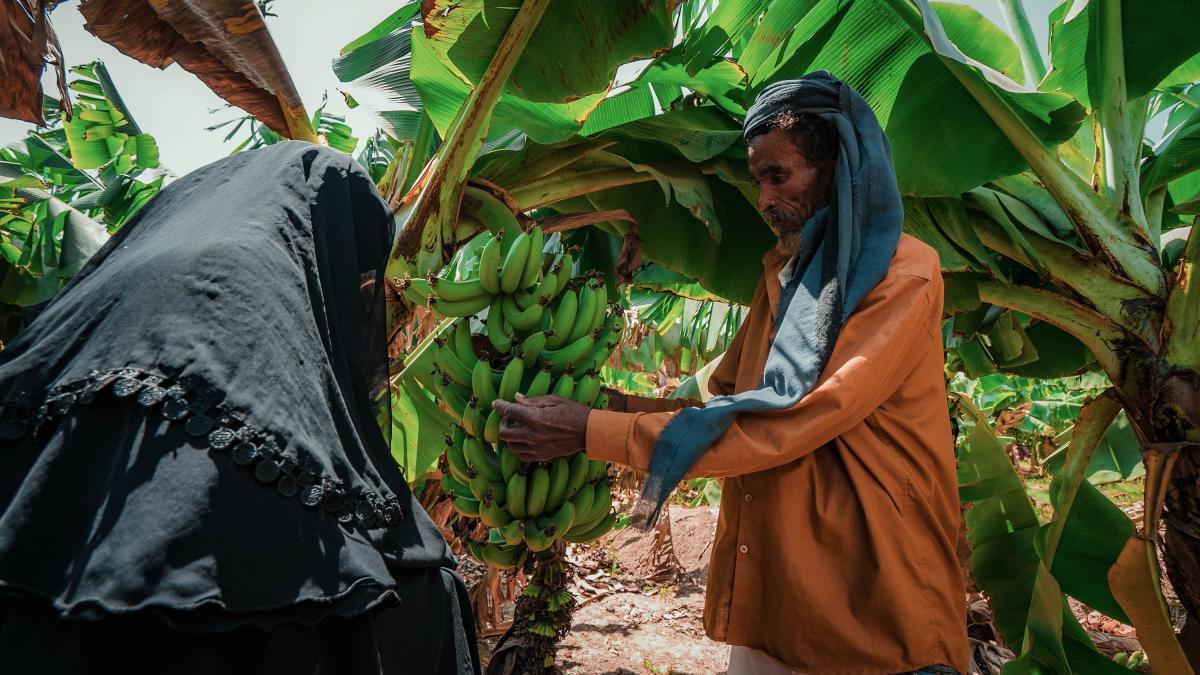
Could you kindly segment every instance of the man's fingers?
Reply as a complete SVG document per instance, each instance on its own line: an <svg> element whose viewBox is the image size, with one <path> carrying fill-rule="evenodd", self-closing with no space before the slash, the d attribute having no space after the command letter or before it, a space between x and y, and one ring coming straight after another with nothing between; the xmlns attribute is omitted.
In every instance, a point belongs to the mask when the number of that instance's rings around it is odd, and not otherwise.
<svg viewBox="0 0 1200 675"><path fill-rule="evenodd" d="M520 404L516 404L500 400L493 401L493 408L501 414L504 420L502 426L508 426L512 420L516 420L524 424L531 422L536 416L536 411L534 408Z"/></svg>
<svg viewBox="0 0 1200 675"><path fill-rule="evenodd" d="M538 460L534 446L516 443L510 443L508 446L510 450L516 454L522 461L536 461Z"/></svg>
<svg viewBox="0 0 1200 675"><path fill-rule="evenodd" d="M533 433L530 428L519 422L513 425L514 419L507 417L502 422L500 428L500 436L501 440L509 444L516 443L528 443Z"/></svg>
<svg viewBox="0 0 1200 675"><path fill-rule="evenodd" d="M521 405L536 408L543 408L561 404L569 400L555 395L545 395L533 397L527 397L519 393L516 396Z"/></svg>

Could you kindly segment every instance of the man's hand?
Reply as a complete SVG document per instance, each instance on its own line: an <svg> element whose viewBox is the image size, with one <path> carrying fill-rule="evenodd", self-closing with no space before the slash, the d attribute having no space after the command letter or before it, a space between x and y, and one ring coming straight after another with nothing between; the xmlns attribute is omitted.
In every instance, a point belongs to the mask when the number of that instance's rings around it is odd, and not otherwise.
<svg viewBox="0 0 1200 675"><path fill-rule="evenodd" d="M585 449L587 421L591 409L581 404L561 397L550 395L529 398L517 393L517 403L495 400L492 407L503 415L499 436L524 462L549 461L559 457L572 455Z"/></svg>

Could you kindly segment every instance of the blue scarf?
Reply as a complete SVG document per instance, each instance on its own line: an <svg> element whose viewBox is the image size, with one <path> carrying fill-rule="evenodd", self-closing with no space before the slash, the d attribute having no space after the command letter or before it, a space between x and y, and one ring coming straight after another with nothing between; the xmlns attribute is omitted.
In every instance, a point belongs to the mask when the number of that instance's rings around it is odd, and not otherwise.
<svg viewBox="0 0 1200 675"><path fill-rule="evenodd" d="M886 275L902 229L903 211L887 138L866 101L847 85L821 70L797 80L779 81L764 89L746 115L743 135L750 136L784 110L814 114L829 122L839 135L840 145L830 203L806 222L801 236L802 247L790 282L782 289L774 339L769 351L760 388L733 395L713 397L704 407L686 408L677 412L655 441L646 487L634 511L634 522L647 529L655 523L670 492L739 414L789 409L796 405L815 385L830 356L844 322L865 295Z"/></svg>

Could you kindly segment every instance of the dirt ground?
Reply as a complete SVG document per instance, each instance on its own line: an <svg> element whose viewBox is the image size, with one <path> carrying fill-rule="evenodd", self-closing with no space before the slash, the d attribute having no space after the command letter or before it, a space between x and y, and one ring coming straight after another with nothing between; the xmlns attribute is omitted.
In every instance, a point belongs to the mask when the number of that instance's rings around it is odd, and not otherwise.
<svg viewBox="0 0 1200 675"><path fill-rule="evenodd" d="M573 591L578 603L571 631L559 648L558 663L562 673L576 675L719 675L727 672L728 646L709 640L704 634L702 620L709 559L718 511L716 507L683 508L673 505L670 512L673 548L680 572L672 579L648 579L653 569L651 535L628 529L612 533L597 543L568 548L568 559L577 574ZM998 675L1003 664L1015 656L997 640L988 601L974 589L965 600L969 607L967 631L971 639L974 663L969 675ZM1139 650L1135 630L1071 600L1072 609L1103 654ZM498 638L497 634L480 638L480 651L485 665ZM464 572L469 584L479 571L468 560ZM502 619L511 619L511 603L501 605Z"/></svg>
<svg viewBox="0 0 1200 675"><path fill-rule="evenodd" d="M596 545L570 549L569 559L580 575L574 590L578 602L571 631L558 650L561 672L576 675L713 675L727 671L728 646L710 641L704 634L702 621L709 552L716 524L717 508L671 509L674 551L681 571L673 581L648 581L644 561L649 549L650 536L628 529L613 533ZM497 638L481 639L481 655L486 659Z"/></svg>

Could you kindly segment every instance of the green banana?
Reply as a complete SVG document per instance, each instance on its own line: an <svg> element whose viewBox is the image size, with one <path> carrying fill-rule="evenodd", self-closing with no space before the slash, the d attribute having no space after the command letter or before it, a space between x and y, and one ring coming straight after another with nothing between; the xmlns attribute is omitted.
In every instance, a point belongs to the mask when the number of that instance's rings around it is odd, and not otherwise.
<svg viewBox="0 0 1200 675"><path fill-rule="evenodd" d="M506 526L500 528L500 534L504 539L506 544L513 546L521 544L524 540L524 523L522 520L513 518Z"/></svg>
<svg viewBox="0 0 1200 675"><path fill-rule="evenodd" d="M486 410L491 409L491 402L497 398L497 392L492 380L492 371L491 364L484 360L479 360L475 365L472 371L471 384L473 395L479 400L481 407Z"/></svg>
<svg viewBox="0 0 1200 675"><path fill-rule="evenodd" d="M545 506L545 511L554 511L564 504L570 477L570 463L564 458L560 457L553 462L550 472L549 488L547 494Z"/></svg>
<svg viewBox="0 0 1200 675"><path fill-rule="evenodd" d="M467 463L461 445L455 445L448 436L444 456L446 457L450 472L456 480L466 483L470 477Z"/></svg>
<svg viewBox="0 0 1200 675"><path fill-rule="evenodd" d="M543 512L550 487L550 478L549 473L544 466L538 466L532 473L529 479L526 498L526 518L535 518Z"/></svg>
<svg viewBox="0 0 1200 675"><path fill-rule="evenodd" d="M541 272L541 266L545 241L544 232L540 226L536 225L529 232L530 241L528 247L528 253L526 257L524 273L519 284L521 288L527 288L536 283Z"/></svg>
<svg viewBox="0 0 1200 675"><path fill-rule="evenodd" d="M450 346L444 341L440 343L436 340L437 349L434 358L436 365L456 384L466 387L472 386L472 370L461 361Z"/></svg>
<svg viewBox="0 0 1200 675"><path fill-rule="evenodd" d="M488 442L494 444L499 443L500 422L502 418L498 410L492 409L485 423L483 437Z"/></svg>
<svg viewBox="0 0 1200 675"><path fill-rule="evenodd" d="M523 310L519 308L514 295L508 294L503 297L501 305L504 318L515 330L528 330L537 325L545 309L545 305L540 301L533 304Z"/></svg>
<svg viewBox="0 0 1200 675"><path fill-rule="evenodd" d="M459 301L439 300L436 295L429 298L429 306L436 314L446 317L463 317L475 314L488 307L492 300L492 295L486 294Z"/></svg>
<svg viewBox="0 0 1200 675"><path fill-rule="evenodd" d="M531 237L529 233L523 231L513 242L506 255L500 274L500 285L503 293L512 293L519 288L524 277L526 261L530 252Z"/></svg>
<svg viewBox="0 0 1200 675"><path fill-rule="evenodd" d="M608 466L607 463L599 460L589 460L588 482L594 482L598 480L603 476L606 475Z"/></svg>
<svg viewBox="0 0 1200 675"><path fill-rule="evenodd" d="M567 486L567 495L575 495L579 490L587 481L589 464L589 460L585 452L579 452L569 458L570 468Z"/></svg>
<svg viewBox="0 0 1200 675"><path fill-rule="evenodd" d="M590 334L586 334L558 349L545 349L540 356L541 360L553 368L556 372L560 372L580 361L586 356L594 345L594 337Z"/></svg>
<svg viewBox="0 0 1200 675"><path fill-rule="evenodd" d="M477 397L471 396L465 409L462 414L462 425L469 435L478 438L483 436L485 424Z"/></svg>
<svg viewBox="0 0 1200 675"><path fill-rule="evenodd" d="M551 516L549 525L545 528L545 532L554 539L560 538L570 530L575 514L575 510L572 503L566 502Z"/></svg>
<svg viewBox="0 0 1200 675"><path fill-rule="evenodd" d="M522 360L518 358L513 358L505 368L498 392L498 398L510 402L515 401L515 396L518 391L524 372L524 364Z"/></svg>
<svg viewBox="0 0 1200 675"><path fill-rule="evenodd" d="M550 547L553 543L555 539L545 531L544 527L540 526L532 517L525 520L525 536L526 544L531 552L540 552Z"/></svg>
<svg viewBox="0 0 1200 675"><path fill-rule="evenodd" d="M444 386L439 393L440 395L438 403L457 424L462 424L464 413L467 408L469 403L467 399L460 394L457 389L449 386Z"/></svg>
<svg viewBox="0 0 1200 675"><path fill-rule="evenodd" d="M515 518L526 518L526 513L527 485L528 487L527 476L523 473L519 471L513 475L509 479L506 486L506 495L509 513Z"/></svg>
<svg viewBox="0 0 1200 675"><path fill-rule="evenodd" d="M476 438L469 438L464 439L464 455L469 467L473 468L490 483L500 482L503 478L501 467L498 460L492 452L486 448L483 442Z"/></svg>
<svg viewBox="0 0 1200 675"><path fill-rule="evenodd" d="M605 282L600 282L594 290L597 299L591 324L593 330L604 326L606 321L608 307L607 300L608 302L607 288Z"/></svg>
<svg viewBox="0 0 1200 675"><path fill-rule="evenodd" d="M512 208L499 198L487 191L475 186L469 185L465 188L461 207L463 212L475 218L501 239L501 243L509 243L521 232L520 225ZM502 245L501 252L506 251L507 247Z"/></svg>
<svg viewBox="0 0 1200 675"><path fill-rule="evenodd" d="M557 296L558 286L558 278L554 276L547 277L531 291L539 302L546 304L550 303Z"/></svg>
<svg viewBox="0 0 1200 675"><path fill-rule="evenodd" d="M481 500L480 517L481 521L486 525L490 527L502 528L512 522L512 517L506 509L500 505L499 500L493 498Z"/></svg>
<svg viewBox="0 0 1200 675"><path fill-rule="evenodd" d="M534 332L524 339L520 346L520 352L522 355L522 359L526 368L532 367L545 347L549 335L545 332Z"/></svg>
<svg viewBox="0 0 1200 675"><path fill-rule="evenodd" d="M469 486L455 479L450 474L443 474L441 481L441 486L444 492L452 498L472 498L472 492Z"/></svg>
<svg viewBox="0 0 1200 675"><path fill-rule="evenodd" d="M501 291L499 277L500 251L501 247L500 242L501 236L492 236L483 248L479 261L479 279L481 287L488 293L494 295Z"/></svg>
<svg viewBox="0 0 1200 675"><path fill-rule="evenodd" d="M572 501L575 507L576 519L590 514L591 507L594 501L596 493L594 488L591 484L585 483L577 489L573 496Z"/></svg>
<svg viewBox="0 0 1200 675"><path fill-rule="evenodd" d="M607 480L601 480L595 484L595 494L589 514L585 516L579 516L581 523L591 523L597 520L610 511L612 506L612 498L611 489Z"/></svg>
<svg viewBox="0 0 1200 675"><path fill-rule="evenodd" d="M592 407L603 410L608 408L610 403L609 397L607 393L602 391L597 397Z"/></svg>
<svg viewBox="0 0 1200 675"><path fill-rule="evenodd" d="M585 283L579 290L579 300L575 319L568 333L566 341L569 343L579 339L583 335L592 333L595 327L591 325L595 315L596 306L599 302L599 298L590 283Z"/></svg>
<svg viewBox="0 0 1200 675"><path fill-rule="evenodd" d="M562 398L571 398L576 383L570 373L563 373L557 381L551 393Z"/></svg>
<svg viewBox="0 0 1200 675"><path fill-rule="evenodd" d="M515 303L519 310L524 310L534 304L538 299L537 289L529 289L527 290L519 290L513 293Z"/></svg>
<svg viewBox="0 0 1200 675"><path fill-rule="evenodd" d="M545 305L549 303L557 294L557 277L550 276L545 278L542 282L527 290L521 290L514 293L514 298L518 308L522 310L526 309L536 302L540 302Z"/></svg>
<svg viewBox="0 0 1200 675"><path fill-rule="evenodd" d="M481 543L470 541L471 553L479 560L491 567L499 569L507 569L517 566L523 562L526 550L524 546L505 547L503 548L489 542Z"/></svg>
<svg viewBox="0 0 1200 675"><path fill-rule="evenodd" d="M481 501L494 500L502 504L506 498L506 487L504 483L488 481L482 474L478 474L467 484L473 497Z"/></svg>
<svg viewBox="0 0 1200 675"><path fill-rule="evenodd" d="M456 322L455 330L453 335L454 353L461 363L469 369L473 369L479 360L473 345L469 318L464 318Z"/></svg>
<svg viewBox="0 0 1200 675"><path fill-rule="evenodd" d="M552 380L552 374L550 368L546 367L540 370L535 376L526 390L525 395L529 397L535 397L548 394Z"/></svg>
<svg viewBox="0 0 1200 675"><path fill-rule="evenodd" d="M493 347L500 353L507 353L511 350L514 337L512 332L505 320L502 307L504 298L496 297L491 304L486 322L487 335Z"/></svg>
<svg viewBox="0 0 1200 675"><path fill-rule="evenodd" d="M441 301L459 302L474 299L480 296L491 296L483 287L480 278L460 281L438 277L430 273L428 280L432 288L433 294Z"/></svg>
<svg viewBox="0 0 1200 675"><path fill-rule="evenodd" d="M470 517L479 517L481 504L479 500L465 496L457 496L451 495L452 505L457 512L463 516Z"/></svg>
<svg viewBox="0 0 1200 675"><path fill-rule="evenodd" d="M594 402L601 390L601 383L599 378L594 370L588 370L576 383L572 396L573 400L584 405L589 406Z"/></svg>
<svg viewBox="0 0 1200 675"><path fill-rule="evenodd" d="M499 456L502 474L503 479L506 483L511 480L512 476L519 472L523 465L519 457L504 444L496 445Z"/></svg>
<svg viewBox="0 0 1200 675"><path fill-rule="evenodd" d="M557 349L565 343L574 325L578 308L578 293L572 289L562 296L553 312L551 328L557 334L547 340L547 346L551 349Z"/></svg>
<svg viewBox="0 0 1200 675"><path fill-rule="evenodd" d="M573 543L586 543L594 540L607 533L614 526L616 517L614 513L609 513L595 524L585 531L579 532L570 531L562 537L565 541Z"/></svg>
<svg viewBox="0 0 1200 675"><path fill-rule="evenodd" d="M557 283L556 294L561 294L567 287L573 271L574 261L572 252L566 251L556 266L555 275L557 279Z"/></svg>
<svg viewBox="0 0 1200 675"><path fill-rule="evenodd" d="M406 277L398 282L398 285L406 299L413 304L417 306L426 306L433 295L432 287L426 279L410 278Z"/></svg>

